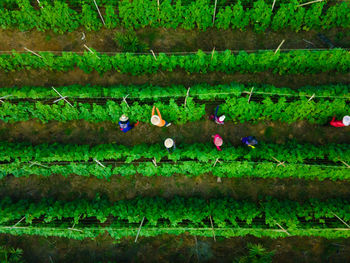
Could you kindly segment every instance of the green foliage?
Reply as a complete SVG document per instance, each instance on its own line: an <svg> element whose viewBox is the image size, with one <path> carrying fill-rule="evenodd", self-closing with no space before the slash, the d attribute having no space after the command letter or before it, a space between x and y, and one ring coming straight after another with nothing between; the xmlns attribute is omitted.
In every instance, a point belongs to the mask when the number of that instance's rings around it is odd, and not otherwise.
<svg viewBox="0 0 350 263"><path fill-rule="evenodd" d="M249 250L248 255L242 257L235 261L233 262L240 263L272 263L272 258L274 254L274 251L268 251L260 244L256 244L248 243L247 246Z"/></svg>
<svg viewBox="0 0 350 263"><path fill-rule="evenodd" d="M119 175L124 176L138 175L149 176L164 176L169 177L178 174L190 177L210 173L216 177L247 177L270 178L287 178L292 177L306 179L315 179L322 180L326 179L339 180L345 180L350 179L350 175L346 166L337 164L340 160L350 162L350 147L345 144L333 144L316 147L309 144L300 145L292 142L282 145L260 143L257 150L252 151L244 147L233 147L226 144L222 152L218 152L212 144L181 145L170 155L162 145L141 145L130 147L113 144L108 144L91 147L84 145L63 145L57 144L32 146L25 144L15 144L3 142L0 146L1 151L0 160L6 162L0 166L0 178L11 174L16 177L29 176L33 174L48 176L59 174L63 176L68 176L73 174L81 176L94 176L101 179L108 179L113 176ZM93 162L94 158L102 162L106 161L119 163L105 163L105 169ZM277 166L275 159L286 161L285 166ZM213 167L213 163L218 157L222 162ZM155 157L159 165L155 167L151 161ZM317 164L326 160L330 163L327 165ZM161 162L164 157L173 162ZM30 164L30 161L39 163L44 166ZM54 163L58 161L69 162L62 164ZM312 160L316 160L312 164L307 164Z"/></svg>
<svg viewBox="0 0 350 263"><path fill-rule="evenodd" d="M2 263L17 263L24 262L22 259L23 250L22 249L10 247L0 246L0 259Z"/></svg>
<svg viewBox="0 0 350 263"><path fill-rule="evenodd" d="M117 45L121 48L123 52L133 52L131 53L140 52L145 52L148 48L147 44L139 40L135 32L133 31L129 31L125 33L117 32L116 32L114 40L116 41Z"/></svg>
<svg viewBox="0 0 350 263"><path fill-rule="evenodd" d="M153 58L152 54L139 55L127 53L122 53L111 56L104 54L85 52L83 56L72 52L63 52L62 56L58 56L48 52L39 52L43 58L38 57L28 53L20 53L4 54L0 55L0 70L7 72L28 69L40 69L60 71L67 71L75 68L79 68L88 73L95 70L101 74L113 70L124 74L129 72L133 75L153 74L158 72L158 70L171 72L175 70L182 70L188 73L198 73L205 74L211 72L221 72L230 74L235 72L246 73L252 73L272 71L275 74L285 75L290 74L309 74L332 71L335 72L350 72L350 52L340 49L334 49L326 51L314 51L298 50L280 53L275 55L273 51L262 51L254 53L247 53L243 51L233 55L229 49L221 53L215 52L213 58L211 53L205 53L200 50L195 54L185 55L168 55L161 53L157 55L157 61Z"/></svg>
<svg viewBox="0 0 350 263"><path fill-rule="evenodd" d="M254 1L239 1L224 5L217 5L215 24L212 22L214 6L213 1L203 0L186 2L179 0L168 0L160 1L159 7L156 0L126 0L118 1L96 0L105 19L107 28L115 28L121 25L128 29L136 29L146 27L182 28L187 30L196 29L205 30L210 27L215 27L221 29L235 28L243 31L250 27L259 33L271 27L274 31L289 28L293 30L328 29L334 27L350 28L350 2L340 2L333 5L327 5L323 2L301 7L297 6L304 1L292 0L287 3L277 3L273 11L271 9L271 1L260 0ZM93 1L77 0L61 1L40 0L42 8L37 8L37 2L28 0L7 0L3 4L4 8L0 8L0 27L5 29L12 28L18 28L22 30L29 30L35 28L42 31L52 29L57 33L75 30L82 26L89 30L99 30L103 25L99 17Z"/></svg>
<svg viewBox="0 0 350 263"><path fill-rule="evenodd" d="M302 203L286 200L267 199L256 203L225 198L205 200L197 198L186 198L175 197L170 200L154 197L156 198L140 198L129 200L122 200L112 203L105 199L100 198L90 201L78 198L73 201L54 201L50 199L44 199L34 202L27 199L15 202L6 197L0 201L0 233L7 233L17 235L26 234L48 236L57 236L80 239L87 238L94 238L106 231L114 238L118 239L124 236L135 236L141 220L146 217L142 227L141 236L153 236L163 234L180 234L186 232L193 235L212 236L212 229L208 219L210 215L214 225L216 236L228 237L249 235L275 237L286 237L286 233L276 226L276 222L281 225L293 236L320 236L329 238L340 237L349 237L349 233L341 221L336 218L335 214L346 222L350 220L350 205L348 200L338 199L329 199L322 201L313 199L307 200ZM270 253L265 251L260 247L251 247L250 257L255 258L260 255L267 259L270 257ZM21 218L22 220L17 226L13 226L13 222L18 222Z"/></svg>

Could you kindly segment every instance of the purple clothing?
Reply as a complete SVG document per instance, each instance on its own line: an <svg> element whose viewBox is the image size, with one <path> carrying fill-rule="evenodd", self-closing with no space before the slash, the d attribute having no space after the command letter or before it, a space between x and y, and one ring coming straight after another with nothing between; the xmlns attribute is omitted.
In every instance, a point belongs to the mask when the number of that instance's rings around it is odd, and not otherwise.
<svg viewBox="0 0 350 263"><path fill-rule="evenodd" d="M258 144L257 139L256 141L255 137L251 136L246 137L242 138L242 143L248 145L254 145Z"/></svg>

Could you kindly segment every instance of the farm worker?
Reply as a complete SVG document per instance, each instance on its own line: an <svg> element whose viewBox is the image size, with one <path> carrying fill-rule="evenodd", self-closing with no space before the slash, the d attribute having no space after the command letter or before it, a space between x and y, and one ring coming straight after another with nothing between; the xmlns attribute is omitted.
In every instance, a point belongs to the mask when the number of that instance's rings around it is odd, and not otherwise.
<svg viewBox="0 0 350 263"><path fill-rule="evenodd" d="M330 125L336 127L340 127L349 126L350 124L350 116L344 116L342 120L343 121L337 120L336 121L334 116L332 120L332 122L331 120Z"/></svg>
<svg viewBox="0 0 350 263"><path fill-rule="evenodd" d="M134 124L130 124L129 119L126 115L123 114L120 118L118 123L120 127L120 130L125 133L135 127L139 124L139 121L136 121L138 122Z"/></svg>
<svg viewBox="0 0 350 263"><path fill-rule="evenodd" d="M167 138L164 142L164 144L169 153L172 151L174 151L176 148L175 141L173 139L169 138Z"/></svg>
<svg viewBox="0 0 350 263"><path fill-rule="evenodd" d="M159 111L159 109L154 106L152 110L151 123L156 126L161 127L165 127L163 126L167 127L171 125L171 123L169 123L162 119L161 115ZM158 114L157 116L155 113L155 108Z"/></svg>
<svg viewBox="0 0 350 263"><path fill-rule="evenodd" d="M221 147L223 143L223 140L221 136L217 134L212 136L214 145L215 145L218 151L221 151L220 145Z"/></svg>
<svg viewBox="0 0 350 263"><path fill-rule="evenodd" d="M249 136L247 137L241 138L243 144L245 144L249 147L250 147L254 149L255 148L254 145L258 144L258 143L257 139L253 136Z"/></svg>
<svg viewBox="0 0 350 263"><path fill-rule="evenodd" d="M218 112L219 106L217 106L215 112L216 113L212 115L211 114L210 119L216 121L214 122L220 125L223 125L224 124L225 116L225 115L218 116Z"/></svg>

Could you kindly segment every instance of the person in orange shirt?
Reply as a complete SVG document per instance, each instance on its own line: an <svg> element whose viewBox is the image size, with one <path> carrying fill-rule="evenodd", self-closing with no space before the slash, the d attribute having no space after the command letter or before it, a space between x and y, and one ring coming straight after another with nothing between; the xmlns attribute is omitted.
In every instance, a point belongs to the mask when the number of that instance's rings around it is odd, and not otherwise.
<svg viewBox="0 0 350 263"><path fill-rule="evenodd" d="M172 124L170 123L169 123L162 119L161 115L159 111L159 109L154 106L152 110L151 123L156 126L161 127L168 127ZM157 116L155 113L155 108L158 114Z"/></svg>

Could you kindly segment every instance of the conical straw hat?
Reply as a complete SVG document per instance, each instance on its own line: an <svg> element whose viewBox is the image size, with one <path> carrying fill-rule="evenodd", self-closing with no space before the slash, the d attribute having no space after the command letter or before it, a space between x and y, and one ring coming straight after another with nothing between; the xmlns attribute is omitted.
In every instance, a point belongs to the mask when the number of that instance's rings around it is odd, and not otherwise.
<svg viewBox="0 0 350 263"><path fill-rule="evenodd" d="M151 118L151 122L153 125L157 125L160 124L160 120L159 116L155 115L154 114Z"/></svg>
<svg viewBox="0 0 350 263"><path fill-rule="evenodd" d="M166 148L170 148L174 145L174 141L170 138L167 138L164 142L164 144Z"/></svg>
<svg viewBox="0 0 350 263"><path fill-rule="evenodd" d="M350 116L344 116L342 121L345 126L349 126L350 124Z"/></svg>
<svg viewBox="0 0 350 263"><path fill-rule="evenodd" d="M123 122L123 121L127 121L128 119L128 117L127 116L123 114L120 118L119 120Z"/></svg>

